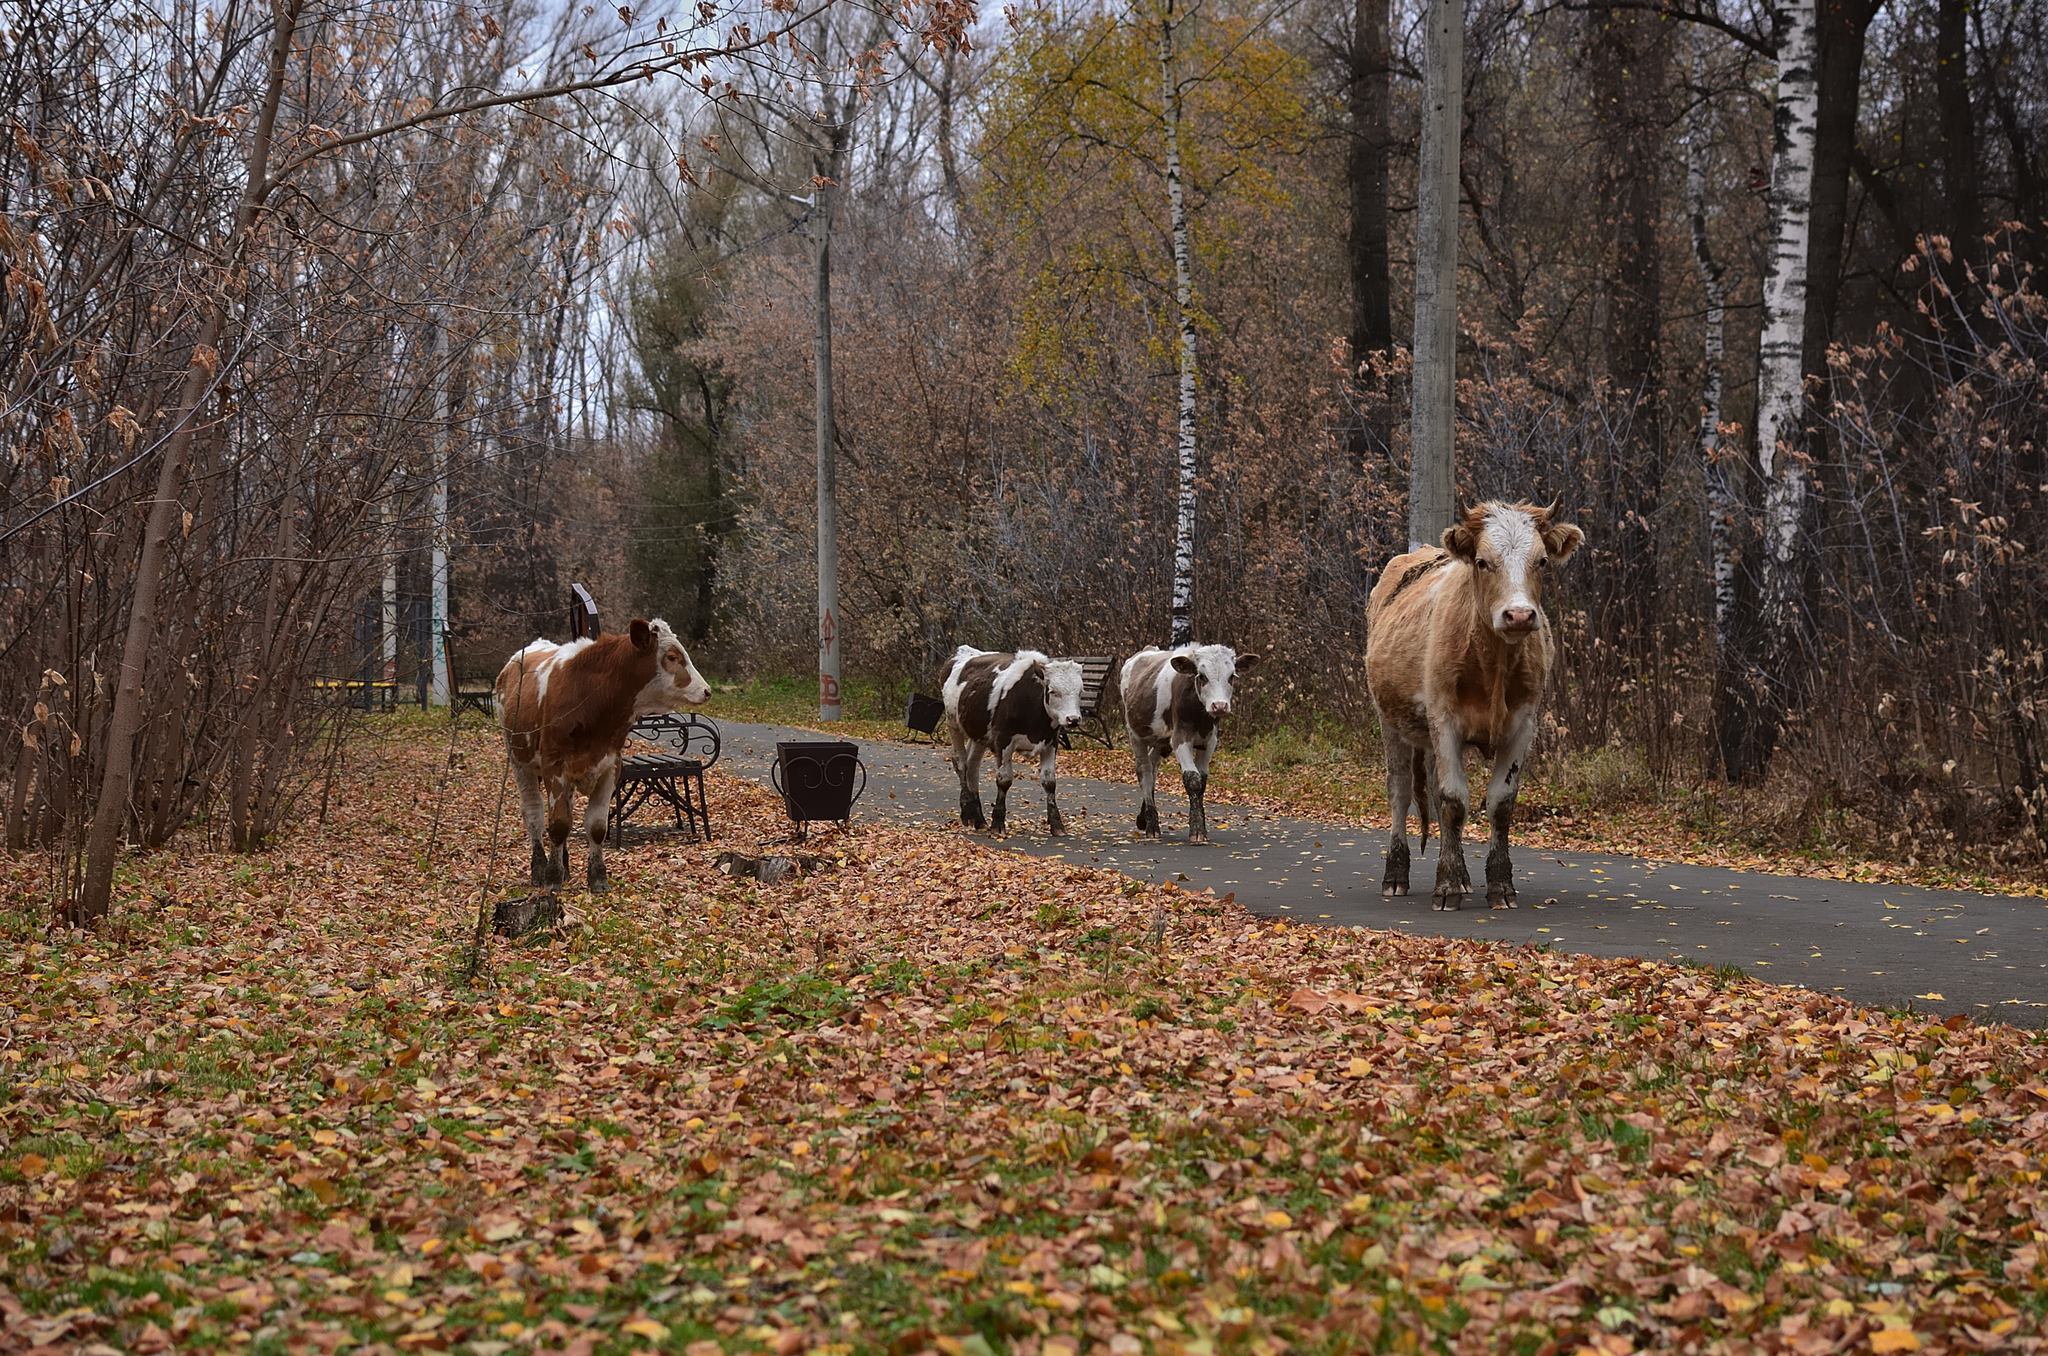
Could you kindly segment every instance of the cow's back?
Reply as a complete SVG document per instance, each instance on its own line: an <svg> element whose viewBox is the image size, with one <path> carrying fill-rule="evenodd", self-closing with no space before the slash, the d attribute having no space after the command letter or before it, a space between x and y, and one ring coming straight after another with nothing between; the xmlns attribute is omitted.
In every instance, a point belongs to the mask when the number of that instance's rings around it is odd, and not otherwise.
<svg viewBox="0 0 2048 1356"><path fill-rule="evenodd" d="M1426 704L1431 670L1443 666L1432 663L1432 648L1443 638L1435 634L1437 614L1454 611L1463 599L1460 570L1446 550L1430 547L1399 555L1388 563L1371 593L1368 602L1366 672L1369 691L1384 725L1391 724L1413 735L1426 728L1420 705Z"/></svg>
<svg viewBox="0 0 2048 1356"><path fill-rule="evenodd" d="M512 655L498 675L494 685L495 708L512 760L525 765L536 765L541 754L539 737L544 721L544 698L553 669L567 648L539 638Z"/></svg>
<svg viewBox="0 0 2048 1356"><path fill-rule="evenodd" d="M1151 648L1132 656L1124 665L1121 687L1127 728L1134 741L1141 739L1162 747L1173 743L1177 728L1192 724L1205 727L1181 731L1193 737L1202 737L1215 722L1197 709L1191 698L1193 679L1169 668L1174 651Z"/></svg>
<svg viewBox="0 0 2048 1356"><path fill-rule="evenodd" d="M978 743L989 743L992 720L991 699L998 676L1016 658L1013 654L1002 652L981 652L964 645L957 650L941 689L948 716L955 720L966 737Z"/></svg>

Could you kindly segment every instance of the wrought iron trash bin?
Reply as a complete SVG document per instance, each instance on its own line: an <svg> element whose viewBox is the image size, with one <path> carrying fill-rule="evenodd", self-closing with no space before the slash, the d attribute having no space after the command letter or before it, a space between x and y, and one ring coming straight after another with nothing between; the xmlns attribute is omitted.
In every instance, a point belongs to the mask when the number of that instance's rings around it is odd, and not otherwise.
<svg viewBox="0 0 2048 1356"><path fill-rule="evenodd" d="M771 768L771 783L783 798L787 814L799 827L800 835L807 822L822 820L843 822L849 819L852 805L864 789L868 775L857 745L850 741L795 741L777 743L777 760Z"/></svg>

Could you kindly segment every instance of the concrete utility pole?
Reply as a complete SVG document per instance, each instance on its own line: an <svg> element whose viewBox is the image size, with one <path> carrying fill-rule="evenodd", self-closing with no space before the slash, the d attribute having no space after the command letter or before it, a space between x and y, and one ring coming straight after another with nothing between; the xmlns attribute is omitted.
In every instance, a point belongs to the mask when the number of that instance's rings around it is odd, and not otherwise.
<svg viewBox="0 0 2048 1356"><path fill-rule="evenodd" d="M833 441L834 419L831 367L831 266L830 262L831 184L819 182L814 191L812 220L815 244L815 321L814 344L818 557L818 646L820 721L837 721L841 715L840 689L842 638L837 598L836 461Z"/></svg>
<svg viewBox="0 0 2048 1356"><path fill-rule="evenodd" d="M1455 515L1455 378L1457 319L1456 285L1460 202L1459 169L1462 127L1463 0L1428 0L1424 10L1425 84L1419 165L1415 280L1413 397L1411 423L1410 547L1437 544Z"/></svg>

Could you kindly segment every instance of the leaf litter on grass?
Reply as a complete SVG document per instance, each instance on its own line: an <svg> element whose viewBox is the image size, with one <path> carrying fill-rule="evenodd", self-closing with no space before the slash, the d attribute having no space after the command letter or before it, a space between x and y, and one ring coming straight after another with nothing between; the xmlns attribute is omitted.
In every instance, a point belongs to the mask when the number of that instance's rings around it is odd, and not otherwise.
<svg viewBox="0 0 2048 1356"><path fill-rule="evenodd" d="M2040 1350L2048 1222L2039 1187L2048 1132L2048 1047L2006 1026L1928 1025L1715 971L1449 940L1266 924L1213 897L990 850L964 837L867 825L812 840L825 869L773 888L719 874L714 856L787 835L776 804L750 782L711 776L719 843L649 842L612 855L614 895L573 901L581 921L536 939L490 940L482 988L454 983L482 896L512 888L526 852L513 813L490 822L501 767L487 734L464 734L433 863L422 869L445 748L400 726L353 751L339 814L252 858L175 847L130 862L126 939L40 935L17 913L0 1002L0 1349L338 1351L796 1352L1047 1356L1375 1351ZM12 898L38 898L43 862L8 859Z"/></svg>

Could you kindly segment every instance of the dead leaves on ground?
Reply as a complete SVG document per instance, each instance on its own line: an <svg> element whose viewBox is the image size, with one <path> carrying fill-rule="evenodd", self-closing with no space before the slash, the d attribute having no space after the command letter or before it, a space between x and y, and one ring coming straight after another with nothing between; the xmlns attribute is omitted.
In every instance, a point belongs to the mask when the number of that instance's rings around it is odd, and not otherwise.
<svg viewBox="0 0 2048 1356"><path fill-rule="evenodd" d="M134 863L137 897L172 901L132 917L129 945L24 940L6 958L6 1046L0 1050L0 1203L5 1349L106 1346L147 1353L247 1342L252 1350L891 1353L1204 1356L1352 1350L2038 1350L2048 1217L2038 1188L2048 1130L2048 1052L2026 1032L1908 1022L1709 971L1422 938L1261 925L1227 902L984 849L957 836L872 827L815 846L835 868L770 887L720 874L712 859L786 832L758 788L715 778L720 844L647 844L613 856L615 896L581 902L582 921L542 943L493 941L488 989L451 982L481 899L509 885L525 849L513 822L490 822L499 768L480 735L443 811L461 827L424 859L441 748L401 724L355 753L345 816L255 859L170 851ZM12 859L14 894L35 897L38 862Z"/></svg>

